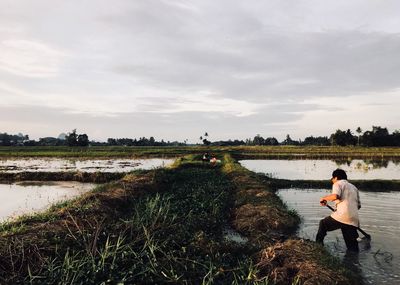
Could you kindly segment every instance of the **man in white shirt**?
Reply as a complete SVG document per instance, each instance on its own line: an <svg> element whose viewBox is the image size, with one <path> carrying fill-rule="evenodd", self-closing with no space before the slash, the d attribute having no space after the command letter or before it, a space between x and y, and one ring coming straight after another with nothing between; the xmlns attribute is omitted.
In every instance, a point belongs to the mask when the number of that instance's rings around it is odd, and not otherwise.
<svg viewBox="0 0 400 285"><path fill-rule="evenodd" d="M358 238L357 227L359 227L359 222L358 211L361 207L358 189L352 184L347 181L347 175L345 171L341 169L336 169L332 174L331 180L333 184L332 189L332 194L325 196L320 199L320 205L325 206L328 201L334 201L336 205L336 210L329 216L321 220L316 238L316 242L323 244L323 241L328 231L332 231L340 228L348 250L351 251L359 251L357 239Z"/></svg>

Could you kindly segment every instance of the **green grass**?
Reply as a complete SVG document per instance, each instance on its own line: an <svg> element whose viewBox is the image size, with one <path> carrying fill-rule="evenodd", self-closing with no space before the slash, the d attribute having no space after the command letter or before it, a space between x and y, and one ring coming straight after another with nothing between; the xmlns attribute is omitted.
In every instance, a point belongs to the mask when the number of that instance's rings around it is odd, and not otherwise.
<svg viewBox="0 0 400 285"><path fill-rule="evenodd" d="M24 157L34 157L38 158L45 157L72 158L86 159L97 158L140 158L163 157L177 157L177 156L189 154L193 151L205 152L205 147L134 147L112 146L107 146L103 147L98 146L92 147L68 147L64 146L44 147L4 147L0 146L0 157L8 158L15 157L13 158Z"/></svg>
<svg viewBox="0 0 400 285"><path fill-rule="evenodd" d="M332 185L331 181L325 180L295 180L279 179L271 178L264 174L258 174L261 180L273 190L275 191L279 189L286 188L316 189L331 189ZM396 191L400 191L400 180L386 180L374 179L372 180L351 180L351 184L352 183L357 186L358 189L362 191L371 192Z"/></svg>
<svg viewBox="0 0 400 285"><path fill-rule="evenodd" d="M358 158L383 159L389 158L399 160L400 158L400 148L396 147L347 147L329 146L325 147L313 146L231 146L222 147L212 146L155 147L134 147L112 146L76 147L68 147L64 146L56 147L6 147L0 146L0 157L6 158L33 157L39 158L44 157L73 158L85 159L102 158L124 158L179 157L192 154L196 154L201 155L207 151L221 156L226 153L230 154L236 159L263 159L267 158L282 159L302 159L306 158L321 159L332 159L349 160Z"/></svg>
<svg viewBox="0 0 400 285"><path fill-rule="evenodd" d="M111 181L118 180L124 177L127 173L117 172L83 172L79 171L59 172L30 172L27 171L23 172L14 173L8 172L0 172L0 183L10 183L18 181L73 181L97 183L105 183ZM138 173L143 172L142 170L135 170L130 173Z"/></svg>

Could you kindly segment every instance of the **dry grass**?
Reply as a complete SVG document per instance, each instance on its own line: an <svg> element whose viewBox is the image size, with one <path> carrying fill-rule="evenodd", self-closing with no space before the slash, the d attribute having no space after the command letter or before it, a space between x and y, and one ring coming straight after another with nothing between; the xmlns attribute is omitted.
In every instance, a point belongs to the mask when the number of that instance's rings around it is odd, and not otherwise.
<svg viewBox="0 0 400 285"><path fill-rule="evenodd" d="M326 251L317 246L312 242L299 239L296 240L290 239L282 243L278 243L263 250L261 254L259 263L256 265L259 271L259 279L267 278L275 283L284 285L289 284L319 285L336 284L358 284L353 281L341 273L336 266L334 267L330 264L322 264L320 260L327 259L322 255L328 255Z"/></svg>
<svg viewBox="0 0 400 285"><path fill-rule="evenodd" d="M235 206L233 210L233 219L232 223L236 230L258 243L270 243L281 238L281 235L293 232L299 222L298 216L293 213L289 212L278 196L271 191L266 183L253 173L243 168L229 156L224 156L225 164L223 171L228 174L236 187L236 193Z"/></svg>

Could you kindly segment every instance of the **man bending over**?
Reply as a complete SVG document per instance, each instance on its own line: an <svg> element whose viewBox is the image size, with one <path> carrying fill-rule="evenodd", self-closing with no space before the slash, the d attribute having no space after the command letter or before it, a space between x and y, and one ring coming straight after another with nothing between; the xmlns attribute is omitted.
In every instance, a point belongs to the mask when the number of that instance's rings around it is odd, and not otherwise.
<svg viewBox="0 0 400 285"><path fill-rule="evenodd" d="M331 180L333 184L332 189L332 194L320 198L320 205L325 207L328 201L334 201L336 205L336 210L329 216L320 221L316 241L322 244L327 232L339 229L341 229L344 240L349 251L359 251L357 237L358 239L357 227L359 227L359 220L358 211L361 207L358 189L352 184L347 181L347 175L345 171L341 169L336 169L332 174Z"/></svg>

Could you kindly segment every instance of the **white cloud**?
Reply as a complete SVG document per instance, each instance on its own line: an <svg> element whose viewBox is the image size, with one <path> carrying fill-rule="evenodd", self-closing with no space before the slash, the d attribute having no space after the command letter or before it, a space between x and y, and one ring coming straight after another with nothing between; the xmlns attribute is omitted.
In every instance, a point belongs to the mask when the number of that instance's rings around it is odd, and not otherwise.
<svg viewBox="0 0 400 285"><path fill-rule="evenodd" d="M155 110L155 112L164 113L194 112L199 112L210 113L216 115L226 115L224 114L240 117L245 117L257 114L258 111L264 107L264 104L251 103L244 100L239 100L220 97L215 94L208 92L202 92L195 95L173 103L170 109L167 108L163 110Z"/></svg>
<svg viewBox="0 0 400 285"><path fill-rule="evenodd" d="M370 130L374 126L388 127L390 132L399 129L400 114L398 111L400 104L400 89L389 92L373 92L355 96L341 97L325 97L308 101L307 103L314 104L318 104L319 108L305 112L301 119L296 122L295 135L304 136L304 129L308 131L307 135L328 135L332 133L337 129L345 130L350 129L354 132L357 127L361 127L364 130Z"/></svg>
<svg viewBox="0 0 400 285"><path fill-rule="evenodd" d="M0 42L0 69L7 72L20 76L33 77L49 77L56 76L60 70L60 66L65 56L65 53L50 47L48 45L34 41L19 39L8 39Z"/></svg>

